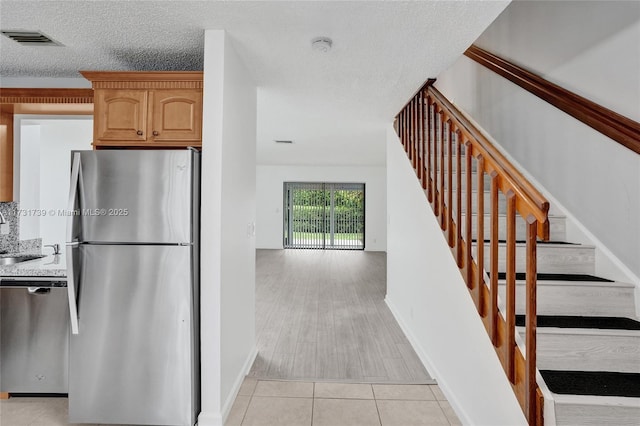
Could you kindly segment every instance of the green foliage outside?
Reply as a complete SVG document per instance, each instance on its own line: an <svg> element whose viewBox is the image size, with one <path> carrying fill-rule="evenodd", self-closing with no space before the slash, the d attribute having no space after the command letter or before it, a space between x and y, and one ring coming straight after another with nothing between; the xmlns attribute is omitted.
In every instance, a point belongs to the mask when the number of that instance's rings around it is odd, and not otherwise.
<svg viewBox="0 0 640 426"><path fill-rule="evenodd" d="M294 233L322 233L327 231L331 219L330 214L331 192L327 190L305 190L299 189L293 192L293 216L292 225ZM344 234L362 234L364 230L363 210L364 204L364 191L350 190L335 190L334 195L334 213L335 233Z"/></svg>
<svg viewBox="0 0 640 426"><path fill-rule="evenodd" d="M296 189L293 193L293 202L294 206L315 206L322 205L329 206L330 204L331 191L318 189L316 190ZM362 209L364 202L364 192L357 190L335 190L334 194L336 208L337 206L355 209Z"/></svg>

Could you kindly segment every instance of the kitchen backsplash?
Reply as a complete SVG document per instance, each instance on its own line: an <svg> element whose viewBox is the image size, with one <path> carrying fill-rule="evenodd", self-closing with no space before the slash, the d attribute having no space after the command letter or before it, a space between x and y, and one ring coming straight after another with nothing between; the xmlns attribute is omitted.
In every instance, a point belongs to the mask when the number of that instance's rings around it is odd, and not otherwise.
<svg viewBox="0 0 640 426"><path fill-rule="evenodd" d="M19 229L18 206L18 202L0 202L0 210L9 224L9 234L4 234L0 233L0 251L13 252L19 252Z"/></svg>
<svg viewBox="0 0 640 426"><path fill-rule="evenodd" d="M26 240L20 240L19 223L20 223L18 214L19 208L19 203L15 202L0 202L0 210L9 224L9 234L4 234L0 233L0 253L4 252L11 253L40 253L42 248L42 239L38 238Z"/></svg>
<svg viewBox="0 0 640 426"><path fill-rule="evenodd" d="M37 239L21 240L18 243L18 252L25 254L40 254L42 251L42 238L35 238Z"/></svg>

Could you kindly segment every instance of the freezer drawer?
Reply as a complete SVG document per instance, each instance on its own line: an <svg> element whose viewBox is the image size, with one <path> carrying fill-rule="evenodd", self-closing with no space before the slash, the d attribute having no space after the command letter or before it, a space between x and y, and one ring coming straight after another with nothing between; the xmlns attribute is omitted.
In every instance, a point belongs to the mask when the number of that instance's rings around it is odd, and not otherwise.
<svg viewBox="0 0 640 426"><path fill-rule="evenodd" d="M191 425L195 423L199 404L199 382L197 334L197 290L193 287L191 246L81 245L70 251L78 265L76 279L79 334L71 334L69 377L69 418L71 423L109 423L171 425Z"/></svg>
<svg viewBox="0 0 640 426"><path fill-rule="evenodd" d="M74 151L73 155L79 154L78 193L79 202L75 205L77 214L69 217L75 222L80 221L81 235L73 235L78 241L112 243L189 243L193 241L194 203L197 198L197 175L193 173L196 159L194 151L186 150L130 151Z"/></svg>
<svg viewBox="0 0 640 426"><path fill-rule="evenodd" d="M0 391L14 393L67 393L68 379L69 314L66 288L45 288L35 289L21 288L0 288Z"/></svg>

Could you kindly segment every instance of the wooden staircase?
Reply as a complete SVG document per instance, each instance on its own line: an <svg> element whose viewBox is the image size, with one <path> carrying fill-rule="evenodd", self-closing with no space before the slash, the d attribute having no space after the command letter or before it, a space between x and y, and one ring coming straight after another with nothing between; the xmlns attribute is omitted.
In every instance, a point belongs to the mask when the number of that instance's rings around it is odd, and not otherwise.
<svg viewBox="0 0 640 426"><path fill-rule="evenodd" d="M396 130L437 217L515 393L530 424L589 425L640 425L640 362L640 323L633 321L636 316L633 285L595 277L595 247L566 241L566 218L552 209L550 215L548 202L432 84L434 80L429 80L396 117ZM618 384L637 381L639 386Z"/></svg>
<svg viewBox="0 0 640 426"><path fill-rule="evenodd" d="M609 373L630 373L626 380L640 381L640 324L623 320L635 318L634 286L628 283L616 282L587 275L577 275L569 272L576 269L572 264L574 257L558 254L555 259L554 274L538 274L537 285L537 365L553 402L553 420L549 419L546 424L571 425L640 425L640 399L637 394L606 395L613 385L602 377ZM566 389L558 391L548 379L549 374L565 374L570 378L582 372L597 372L603 382L598 384L588 380L576 390ZM524 315L524 281L516 280L516 315ZM505 280L500 280L499 296L501 301L505 298L506 287ZM558 271L561 259L567 265L567 271ZM545 251L546 244L540 244L538 254ZM524 332L523 327L517 327L521 337ZM622 320L631 324L616 324ZM619 377L615 374L613 381L618 381ZM518 316L517 325L522 320ZM629 325L638 329L629 329Z"/></svg>

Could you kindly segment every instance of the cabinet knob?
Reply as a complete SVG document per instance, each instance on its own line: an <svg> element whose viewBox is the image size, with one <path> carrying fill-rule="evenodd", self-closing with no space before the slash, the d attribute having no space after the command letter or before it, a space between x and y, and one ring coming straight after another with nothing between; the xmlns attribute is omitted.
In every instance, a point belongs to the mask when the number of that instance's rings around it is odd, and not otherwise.
<svg viewBox="0 0 640 426"><path fill-rule="evenodd" d="M154 131L152 132L153 136L158 136L159 134L159 132L158 131Z"/></svg>
<svg viewBox="0 0 640 426"><path fill-rule="evenodd" d="M143 135L143 131L141 130L139 130L135 133L137 133L137 135L141 136Z"/></svg>

